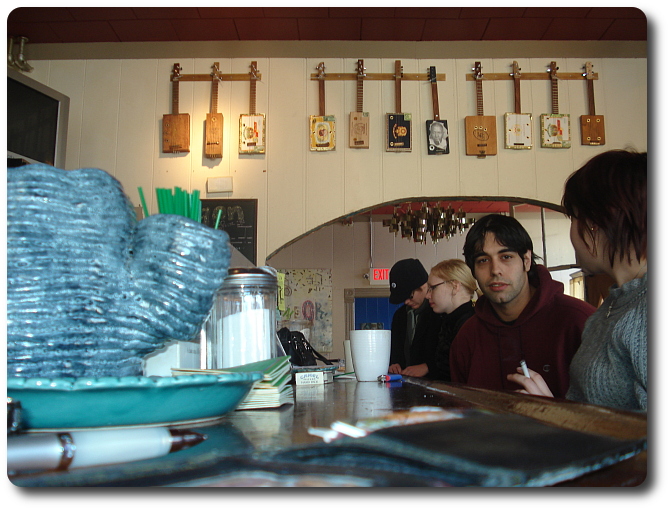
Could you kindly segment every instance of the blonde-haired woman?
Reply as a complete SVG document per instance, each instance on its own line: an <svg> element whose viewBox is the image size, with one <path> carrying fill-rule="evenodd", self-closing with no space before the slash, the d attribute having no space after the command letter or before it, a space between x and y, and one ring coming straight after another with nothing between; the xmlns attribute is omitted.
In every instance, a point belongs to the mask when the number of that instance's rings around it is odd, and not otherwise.
<svg viewBox="0 0 670 510"><path fill-rule="evenodd" d="M428 289L427 298L434 312L440 314L444 314L441 328L439 333L435 359L429 368L430 378L433 379L450 381L449 351L452 343L461 326L474 314L474 304L473 299L478 292L477 283L465 262L459 259L449 259L439 263L431 269L428 279Z"/></svg>
<svg viewBox="0 0 670 510"><path fill-rule="evenodd" d="M428 278L428 299L434 312L445 314L438 337L437 348L435 354L435 367L431 372L432 378L444 381L451 381L451 372L449 368L449 350L457 332L465 322L475 314L475 304L473 300L478 292L477 283L468 266L464 261L457 259L449 259L441 262L431 269Z"/></svg>

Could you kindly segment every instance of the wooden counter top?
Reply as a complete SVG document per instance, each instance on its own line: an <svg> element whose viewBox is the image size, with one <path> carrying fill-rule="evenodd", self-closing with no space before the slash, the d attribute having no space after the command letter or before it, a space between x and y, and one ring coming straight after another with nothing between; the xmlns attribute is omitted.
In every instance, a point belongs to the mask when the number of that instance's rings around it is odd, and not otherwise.
<svg viewBox="0 0 670 510"><path fill-rule="evenodd" d="M154 486L158 485L197 486L293 486L302 484L321 486L376 485L421 484L421 480L383 476L339 470L332 467L269 464L263 459L286 449L323 443L322 439L308 433L310 427L328 428L335 420L354 424L359 419L375 417L416 406L435 406L444 408L483 409L497 413L522 415L563 428L621 439L646 438L646 415L619 411L557 399L548 399L515 393L488 391L461 385L429 382L421 379L408 378L402 383L359 383L351 379L336 379L334 383L321 386L296 387L295 403L277 409L234 411L215 423L188 427L207 434L209 439L194 447L159 458L124 464L74 470L69 472L14 476L10 480L18 486ZM635 486L644 482L647 471L647 457L645 451L629 459L560 484L564 486Z"/></svg>

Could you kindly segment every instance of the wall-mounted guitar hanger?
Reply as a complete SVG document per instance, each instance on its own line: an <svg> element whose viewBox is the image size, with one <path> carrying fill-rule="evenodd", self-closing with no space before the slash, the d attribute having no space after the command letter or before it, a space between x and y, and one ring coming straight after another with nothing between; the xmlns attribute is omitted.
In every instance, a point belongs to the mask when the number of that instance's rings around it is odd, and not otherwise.
<svg viewBox="0 0 670 510"><path fill-rule="evenodd" d="M313 73L309 76L311 80L315 80L319 79L345 81L348 80L357 80L370 81L379 80L396 81L396 73L367 73L363 76L356 73L330 73L323 78L319 78L318 73ZM426 73L403 73L401 79L403 81L431 81L426 75ZM436 81L446 81L446 74L436 74Z"/></svg>
<svg viewBox="0 0 670 510"><path fill-rule="evenodd" d="M218 78L219 81L249 81L252 79L249 73L239 74L226 74L220 73L217 68L215 74L181 74L179 80L182 81L207 81L211 82L214 77ZM256 73L257 78L253 78L259 80L262 78L260 73Z"/></svg>
<svg viewBox="0 0 670 510"><path fill-rule="evenodd" d="M509 73L486 73L480 79L485 81L490 80L514 80L514 75ZM551 80L552 78L550 74L546 72L540 73L525 73L520 76L520 80ZM560 80L584 80L585 76L583 72L578 73L556 73L555 76ZM466 74L466 81L475 81L475 77L471 74ZM598 80L598 73L592 73L592 80Z"/></svg>

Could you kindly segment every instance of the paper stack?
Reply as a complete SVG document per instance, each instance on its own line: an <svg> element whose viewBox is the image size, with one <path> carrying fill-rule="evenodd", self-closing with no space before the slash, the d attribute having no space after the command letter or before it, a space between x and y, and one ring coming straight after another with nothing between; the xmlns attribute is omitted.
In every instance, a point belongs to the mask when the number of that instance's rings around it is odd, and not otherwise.
<svg viewBox="0 0 670 510"><path fill-rule="evenodd" d="M255 383L247 397L238 405L237 410L279 407L284 404L292 404L294 400L294 391L291 385L291 367L289 355L271 359L223 369L172 369L173 376L197 373L208 373L212 374L238 372L263 372L263 379Z"/></svg>

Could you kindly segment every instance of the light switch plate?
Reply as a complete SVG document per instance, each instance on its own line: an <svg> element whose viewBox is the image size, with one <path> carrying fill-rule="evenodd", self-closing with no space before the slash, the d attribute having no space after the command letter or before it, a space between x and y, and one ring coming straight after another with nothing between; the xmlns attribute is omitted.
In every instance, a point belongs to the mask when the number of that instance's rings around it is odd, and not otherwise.
<svg viewBox="0 0 670 510"><path fill-rule="evenodd" d="M232 176L227 177L213 177L207 179L207 193L232 192L233 190L233 185Z"/></svg>

